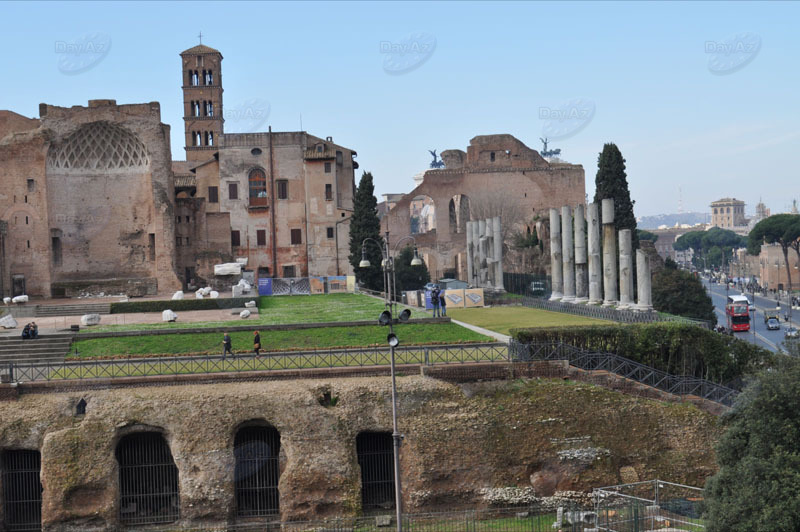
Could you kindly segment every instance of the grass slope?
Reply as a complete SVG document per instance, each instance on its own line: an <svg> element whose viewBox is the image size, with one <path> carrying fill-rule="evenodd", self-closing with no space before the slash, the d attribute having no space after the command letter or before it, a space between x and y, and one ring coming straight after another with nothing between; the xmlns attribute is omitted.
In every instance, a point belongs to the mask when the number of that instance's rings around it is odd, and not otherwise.
<svg viewBox="0 0 800 532"><path fill-rule="evenodd" d="M610 324L611 322L571 314L547 311L525 307L513 306L507 307L456 309L447 309L447 315L453 319L474 325L503 334L508 335L511 328L538 327L548 327Z"/></svg>
<svg viewBox="0 0 800 532"><path fill-rule="evenodd" d="M200 333L196 334L175 334L78 340L71 347L73 357L76 349L80 358L103 357L121 355L131 355L222 354L222 333ZM261 342L264 350L277 351L300 349L318 349L347 347L386 346L387 327L375 326L343 327L280 331L261 331ZM494 340L452 323L442 324L408 324L397 326L395 330L403 345L436 343L490 342ZM253 332L232 332L233 352L252 352ZM253 331L259 329L254 323Z"/></svg>
<svg viewBox="0 0 800 532"><path fill-rule="evenodd" d="M235 326L249 324L253 326L298 323L357 321L377 320L379 315L384 309L384 304L381 300L361 294L329 294L325 295L291 296L275 296L256 298L259 302L259 314L246 320L231 317L231 321L199 322L181 322L179 312L179 321L174 323L162 323L100 326L84 329L80 332L96 332L132 330L177 329L204 327ZM418 309L412 309L412 318L430 317L430 315ZM405 307L398 305L398 310Z"/></svg>

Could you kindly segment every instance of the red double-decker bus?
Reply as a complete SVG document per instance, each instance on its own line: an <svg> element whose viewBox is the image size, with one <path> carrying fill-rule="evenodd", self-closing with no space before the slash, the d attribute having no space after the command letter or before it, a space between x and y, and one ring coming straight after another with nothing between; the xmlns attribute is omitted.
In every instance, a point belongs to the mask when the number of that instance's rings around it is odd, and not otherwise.
<svg viewBox="0 0 800 532"><path fill-rule="evenodd" d="M750 327L749 300L743 295L729 295L727 299L726 309L726 313L728 328L734 332L749 331Z"/></svg>

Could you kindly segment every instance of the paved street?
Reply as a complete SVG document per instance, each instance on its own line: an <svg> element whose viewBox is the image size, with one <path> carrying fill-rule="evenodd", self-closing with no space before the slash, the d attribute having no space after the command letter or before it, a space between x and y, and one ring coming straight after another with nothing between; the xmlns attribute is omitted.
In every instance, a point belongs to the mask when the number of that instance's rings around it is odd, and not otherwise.
<svg viewBox="0 0 800 532"><path fill-rule="evenodd" d="M749 342L754 342L758 345L772 351L779 351L784 338L784 331L786 324L783 319L783 313L788 307L785 301L781 303L781 329L770 331L765 327L763 311L767 309L776 309L776 300L764 297L756 296L754 302L757 312L751 314L751 331L735 333L738 338ZM725 314L726 292L725 285L709 283L706 279L702 282L708 290L716 309L718 323L726 326L727 320ZM800 314L795 310L793 323L796 327ZM729 289L727 294L741 294L742 292L736 289ZM753 300L752 294L748 293L744 295Z"/></svg>

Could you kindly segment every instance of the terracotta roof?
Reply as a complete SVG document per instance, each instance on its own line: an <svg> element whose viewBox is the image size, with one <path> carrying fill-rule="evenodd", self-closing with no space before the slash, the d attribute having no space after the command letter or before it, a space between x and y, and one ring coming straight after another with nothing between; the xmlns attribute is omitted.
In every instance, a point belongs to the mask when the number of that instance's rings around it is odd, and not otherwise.
<svg viewBox="0 0 800 532"><path fill-rule="evenodd" d="M181 55L187 54L191 55L204 54L222 54L217 50L212 48L205 45L200 44L200 45L195 46L182 52Z"/></svg>

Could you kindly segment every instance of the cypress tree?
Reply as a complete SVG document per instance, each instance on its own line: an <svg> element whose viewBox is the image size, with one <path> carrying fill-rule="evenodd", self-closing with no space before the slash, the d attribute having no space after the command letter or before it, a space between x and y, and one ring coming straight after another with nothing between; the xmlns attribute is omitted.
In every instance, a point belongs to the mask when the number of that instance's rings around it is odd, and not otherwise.
<svg viewBox="0 0 800 532"><path fill-rule="evenodd" d="M359 264L362 259L362 243L365 238L371 238L383 246L383 240L380 234L380 221L377 214L377 200L374 194L373 175L368 172L364 172L357 188L354 200L354 209L350 225L350 249L349 260L354 270L357 281L370 290L382 291L384 289L383 282L383 273L381 267L382 255L380 250L373 242L366 242L366 257L371 263L370 268L360 268Z"/></svg>
<svg viewBox="0 0 800 532"><path fill-rule="evenodd" d="M606 143L598 158L598 170L596 176L594 202L599 203L604 199L613 198L615 211L614 218L614 224L617 232L621 229L631 229L632 233L633 249L639 249L639 238L636 230L637 226L633 208L635 202L631 200L625 169L625 160L617 146L613 143Z"/></svg>

